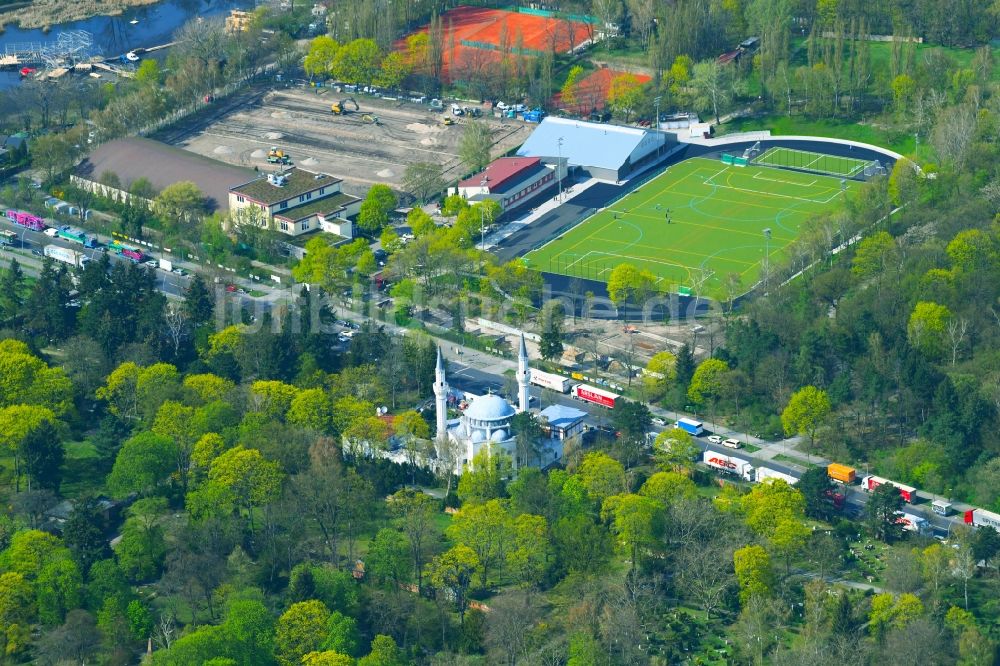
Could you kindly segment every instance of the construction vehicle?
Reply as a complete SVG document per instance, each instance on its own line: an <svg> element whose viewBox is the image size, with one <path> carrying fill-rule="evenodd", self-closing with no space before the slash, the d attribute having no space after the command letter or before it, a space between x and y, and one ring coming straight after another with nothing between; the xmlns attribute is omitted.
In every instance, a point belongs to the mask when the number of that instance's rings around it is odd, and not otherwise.
<svg viewBox="0 0 1000 666"><path fill-rule="evenodd" d="M444 116L442 120L442 124L446 126L450 126L455 124L455 122L453 118L449 116Z"/></svg>
<svg viewBox="0 0 1000 666"><path fill-rule="evenodd" d="M282 150L276 147L271 147L267 156L267 162L271 164L289 164L290 160L289 156L285 154Z"/></svg>
<svg viewBox="0 0 1000 666"><path fill-rule="evenodd" d="M367 113L362 115L362 121L364 122L373 124L377 126L381 124L378 116L371 114Z"/></svg>
<svg viewBox="0 0 1000 666"><path fill-rule="evenodd" d="M345 115L352 112L351 110L347 108L347 104L349 103L353 104L355 112L359 111L360 107L354 98L351 97L335 102L331 106L331 112L337 115Z"/></svg>

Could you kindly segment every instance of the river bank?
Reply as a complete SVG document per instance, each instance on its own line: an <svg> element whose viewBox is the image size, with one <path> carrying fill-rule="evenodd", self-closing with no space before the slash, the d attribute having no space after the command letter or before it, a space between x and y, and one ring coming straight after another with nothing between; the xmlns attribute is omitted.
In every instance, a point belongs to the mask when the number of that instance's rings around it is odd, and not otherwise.
<svg viewBox="0 0 1000 666"><path fill-rule="evenodd" d="M72 21L76 21L98 16L117 16L134 7L154 4L160 0L114 0L110 2L103 2L99 0L76 0L72 2L65 0L36 0L26 5L21 5L9 9L5 7L0 13L0 31L7 26L17 26L23 29L45 28Z"/></svg>

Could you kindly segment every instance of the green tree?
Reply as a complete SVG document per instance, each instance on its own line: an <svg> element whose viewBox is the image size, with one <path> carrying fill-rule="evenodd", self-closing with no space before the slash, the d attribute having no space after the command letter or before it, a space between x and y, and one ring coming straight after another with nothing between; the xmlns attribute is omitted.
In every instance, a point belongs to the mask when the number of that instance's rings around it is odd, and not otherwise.
<svg viewBox="0 0 1000 666"><path fill-rule="evenodd" d="M374 82L378 85L393 90L398 89L407 76L410 74L412 68L406 54L394 51L385 56L381 62L378 74Z"/></svg>
<svg viewBox="0 0 1000 666"><path fill-rule="evenodd" d="M804 514L811 518L822 520L828 520L832 518L836 511L829 495L835 490L826 469L822 467L813 467L805 471L795 486L804 498Z"/></svg>
<svg viewBox="0 0 1000 666"><path fill-rule="evenodd" d="M62 367L51 368L43 361L32 354L24 343L17 340L8 339L0 341L0 407L15 405L33 405L47 408L57 417L67 414L73 405L73 384Z"/></svg>
<svg viewBox="0 0 1000 666"><path fill-rule="evenodd" d="M134 81L141 86L155 89L159 87L163 75L158 62L153 59L144 59L140 64L135 73L134 77Z"/></svg>
<svg viewBox="0 0 1000 666"><path fill-rule="evenodd" d="M539 345L539 352L543 360L549 361L562 356L564 347L562 342L563 332L563 322L565 314L561 303L555 301L543 308L541 314L542 328Z"/></svg>
<svg viewBox="0 0 1000 666"><path fill-rule="evenodd" d="M613 422L615 427L620 434L620 438L635 441L643 441L651 425L652 415L644 403L625 400L617 402L613 414Z"/></svg>
<svg viewBox="0 0 1000 666"><path fill-rule="evenodd" d="M201 221L201 217L206 213L206 200L205 196L195 183L188 181L181 181L166 187L154 200L154 211L162 218L169 228L185 232L192 232L196 230Z"/></svg>
<svg viewBox="0 0 1000 666"><path fill-rule="evenodd" d="M284 475L279 463L265 459L259 450L238 445L220 454L212 463L205 485L189 494L192 513L205 515L230 513L235 510L245 511L250 531L254 529L253 513L255 508L269 504L279 496Z"/></svg>
<svg viewBox="0 0 1000 666"><path fill-rule="evenodd" d="M714 59L694 64L693 75L690 81L690 86L694 92L694 100L696 107L702 110L710 110L716 119L716 124L721 124L720 109L728 104L732 98L734 90L733 72L734 68L721 65L717 60Z"/></svg>
<svg viewBox="0 0 1000 666"><path fill-rule="evenodd" d="M666 351L661 351L652 356L646 367L646 371L643 375L643 387L646 398L650 402L654 402L665 397L668 388L676 380L676 369L677 359L675 355Z"/></svg>
<svg viewBox="0 0 1000 666"><path fill-rule="evenodd" d="M655 547L662 534L664 518L662 504L655 499L642 495L624 494L607 497L602 504L601 515L604 520L610 523L611 530L618 538L620 545L629 558L629 576L634 576L641 555Z"/></svg>
<svg viewBox="0 0 1000 666"><path fill-rule="evenodd" d="M541 584L550 565L551 557L549 539L548 521L541 515L522 514L515 517L511 526L513 537L512 545L507 552L508 567L518 582L529 590Z"/></svg>
<svg viewBox="0 0 1000 666"><path fill-rule="evenodd" d="M71 168L79 149L75 148L75 144L71 141L66 133L60 132L56 132L48 134L41 135L34 138L31 143L30 153L33 165L46 173L46 181L51 182L57 172L61 172Z"/></svg>
<svg viewBox="0 0 1000 666"><path fill-rule="evenodd" d="M854 257L852 261L852 272L863 279L869 279L873 277L880 279L887 268L897 257L897 249L895 239L888 233L883 230L863 239L857 244Z"/></svg>
<svg viewBox="0 0 1000 666"><path fill-rule="evenodd" d="M388 186L376 183L368 192L365 199L362 203L358 217L358 225L364 231L370 234L376 234L389 223L389 215L395 208L397 204L396 196Z"/></svg>
<svg viewBox="0 0 1000 666"><path fill-rule="evenodd" d="M790 398L780 417L786 434L808 435L810 448L814 449L816 432L827 422L831 412L830 400L827 392L810 385L795 392Z"/></svg>
<svg viewBox="0 0 1000 666"><path fill-rule="evenodd" d="M675 471L667 471L665 472L658 472L649 477L643 484L639 491L640 495L656 500L666 507L670 507L680 500L694 500L697 496L697 487L688 475Z"/></svg>
<svg viewBox="0 0 1000 666"><path fill-rule="evenodd" d="M321 646L323 650L328 650L347 655L354 655L357 651L360 638L355 620L339 611L332 611L327 623L327 634Z"/></svg>
<svg viewBox="0 0 1000 666"><path fill-rule="evenodd" d="M108 488L114 497L123 498L132 493L145 493L166 480L175 467L179 448L175 441L170 438L150 432L142 432L126 441L116 456L115 462L107 481Z"/></svg>
<svg viewBox="0 0 1000 666"><path fill-rule="evenodd" d="M635 75L626 73L615 77L610 81L607 100L608 106L628 124L631 114L636 112L644 97L643 85Z"/></svg>
<svg viewBox="0 0 1000 666"><path fill-rule="evenodd" d="M393 638L389 636L378 634L372 641L369 654L358 660L358 666L405 666L406 662L405 658Z"/></svg>
<svg viewBox="0 0 1000 666"><path fill-rule="evenodd" d="M624 468L620 463L604 453L595 451L587 454L581 462L577 474L581 483L586 490L589 497L600 505L609 497L627 492L627 482Z"/></svg>
<svg viewBox="0 0 1000 666"><path fill-rule="evenodd" d="M104 558L108 552L106 539L103 533L106 527L100 505L94 497L89 496L78 499L74 504L72 512L63 526L63 538L80 570L85 572L89 571L94 563Z"/></svg>
<svg viewBox="0 0 1000 666"><path fill-rule="evenodd" d="M467 594L474 574L480 565L475 552L467 546L462 544L457 544L428 564L425 574L433 587L443 593L450 593L455 600L459 613L461 626L464 626L465 617L468 601Z"/></svg>
<svg viewBox="0 0 1000 666"><path fill-rule="evenodd" d="M940 357L944 351L948 325L952 318L952 313L946 306L927 301L919 301L914 307L909 318L907 329L907 337L912 347L934 360Z"/></svg>
<svg viewBox="0 0 1000 666"><path fill-rule="evenodd" d="M730 369L725 361L715 358L709 358L700 363L695 370L688 387L687 394L690 400L698 404L703 404L707 401L711 401L712 409L712 421L716 420L714 416L717 402L724 392L726 379Z"/></svg>
<svg viewBox="0 0 1000 666"><path fill-rule="evenodd" d="M578 65L574 65L569 71L560 92L560 99L563 107L571 111L575 111L578 104L577 92L578 84L584 73L584 68Z"/></svg>
<svg viewBox="0 0 1000 666"><path fill-rule="evenodd" d="M471 466L465 469L459 481L457 492L463 503L478 503L502 497L505 492L505 482L511 475L511 458L501 451L491 451L485 446L473 458Z"/></svg>
<svg viewBox="0 0 1000 666"><path fill-rule="evenodd" d="M460 140L458 154L463 164L472 172L479 172L489 164L491 155L491 149L493 144L492 131L489 125L485 122L476 120L466 123Z"/></svg>
<svg viewBox="0 0 1000 666"><path fill-rule="evenodd" d="M331 433L333 425L332 405L329 396L322 388L304 389L297 393L291 402L286 415L287 422L292 425L313 430L319 433Z"/></svg>
<svg viewBox="0 0 1000 666"><path fill-rule="evenodd" d="M24 303L26 283L24 274L17 259L12 258L7 269L0 273L0 323L10 323L18 316Z"/></svg>
<svg viewBox="0 0 1000 666"><path fill-rule="evenodd" d="M83 585L82 577L75 562L66 557L61 557L46 564L39 572L35 584L39 618L44 623L51 626L62 622L67 612L80 605Z"/></svg>
<svg viewBox="0 0 1000 666"><path fill-rule="evenodd" d="M406 571L409 566L409 545L405 536L399 531L389 528L382 528L376 534L369 546L368 552L365 558L366 571L374 580L390 584L395 590L405 578Z"/></svg>
<svg viewBox="0 0 1000 666"><path fill-rule="evenodd" d="M0 573L0 644L5 654L15 656L19 654L31 644L31 620L35 612L34 595L31 585L22 574L15 572Z"/></svg>
<svg viewBox="0 0 1000 666"><path fill-rule="evenodd" d="M310 78L328 76L332 74L340 46L338 42L328 35L320 35L311 41L306 55L303 61L303 69Z"/></svg>
<svg viewBox="0 0 1000 666"><path fill-rule="evenodd" d="M700 450L689 433L679 428L673 427L658 434L653 445L654 457L661 468L667 471L688 471L692 469L695 461L700 457Z"/></svg>
<svg viewBox="0 0 1000 666"><path fill-rule="evenodd" d="M275 644L278 661L284 666L296 666L303 663L302 659L307 654L318 650L327 636L331 613L321 601L309 600L292 604L279 618L275 626Z"/></svg>
<svg viewBox="0 0 1000 666"><path fill-rule="evenodd" d="M769 553L760 545L750 545L735 551L733 557L736 577L740 587L740 601L744 606L755 596L765 597L770 596L773 584L773 575Z"/></svg>
<svg viewBox="0 0 1000 666"><path fill-rule="evenodd" d="M65 456L65 452L55 424L50 420L43 420L35 427L29 430L21 440L19 444L19 454L23 463L24 471L28 477L28 490L32 490L32 480L38 487L58 491L62 477L62 467Z"/></svg>
<svg viewBox="0 0 1000 666"><path fill-rule="evenodd" d="M195 326L200 326L210 323L214 314L214 303L212 297L204 280L201 276L196 274L191 280L185 292L184 301L184 308L190 322Z"/></svg>
<svg viewBox="0 0 1000 666"><path fill-rule="evenodd" d="M904 500L895 486L889 483L879 485L870 495L866 507L866 523L873 536L887 543L895 541L901 538L903 533L903 527L898 521L898 513L902 508Z"/></svg>
<svg viewBox="0 0 1000 666"><path fill-rule="evenodd" d="M609 275L607 283L607 290L610 298L616 307L624 312L630 302L639 304L655 291L655 276L648 271L640 270L631 264L623 263L615 267Z"/></svg>
<svg viewBox="0 0 1000 666"><path fill-rule="evenodd" d="M800 491L783 480L777 479L754 485L749 493L740 497L740 503L748 526L756 533L770 539L781 520L796 520L801 522L804 517L805 501Z"/></svg>
<svg viewBox="0 0 1000 666"><path fill-rule="evenodd" d="M343 45L336 53L333 63L333 71L335 78L348 83L359 84L371 84L377 76L382 58L382 54L376 42L370 39L356 39Z"/></svg>
<svg viewBox="0 0 1000 666"><path fill-rule="evenodd" d="M22 405L14 405L0 409L0 447L7 450L14 457L14 469L15 491L20 493L20 479L24 471L25 461L24 457L25 449L24 442L37 430L41 430L50 436L55 423L55 417L51 410L40 406ZM39 443L34 439L31 447Z"/></svg>
<svg viewBox="0 0 1000 666"><path fill-rule="evenodd" d="M486 590L491 570L498 567L501 571L499 575L502 579L502 567L513 536L511 521L504 506L499 500L494 499L483 503L466 506L457 514L447 530L447 534L453 541L466 545L474 551L478 562L480 575L480 587Z"/></svg>
<svg viewBox="0 0 1000 666"><path fill-rule="evenodd" d="M399 520L400 527L407 537L413 564L414 577L417 579L418 589L422 589L423 566L425 553L429 545L434 516L438 513L437 503L433 498L421 492L408 489L402 489L391 496L390 509Z"/></svg>
<svg viewBox="0 0 1000 666"><path fill-rule="evenodd" d="M445 184L441 165L433 161L421 161L407 165L402 180L403 188L417 199L421 203L425 203L433 197L444 190Z"/></svg>
<svg viewBox="0 0 1000 666"><path fill-rule="evenodd" d="M415 237L420 238L426 236L438 229L432 217L419 207L414 207L407 215L406 221Z"/></svg>

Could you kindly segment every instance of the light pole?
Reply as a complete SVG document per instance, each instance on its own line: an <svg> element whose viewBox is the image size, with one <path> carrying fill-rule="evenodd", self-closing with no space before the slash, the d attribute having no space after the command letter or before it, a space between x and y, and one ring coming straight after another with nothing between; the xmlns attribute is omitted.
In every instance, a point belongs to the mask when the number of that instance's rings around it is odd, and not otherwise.
<svg viewBox="0 0 1000 666"><path fill-rule="evenodd" d="M769 242L771 238L771 228L765 228L763 232L765 240L765 255L764 278L764 284L766 290L768 286L769 276Z"/></svg>
<svg viewBox="0 0 1000 666"><path fill-rule="evenodd" d="M557 139L558 153L558 159L556 172L558 184L558 199L559 203L562 203L562 167L561 148L565 138L561 136Z"/></svg>
<svg viewBox="0 0 1000 666"><path fill-rule="evenodd" d="M659 126L660 118L659 109L662 98L662 96L658 96L654 98L654 103L656 112L655 123L655 129L659 132Z"/></svg>

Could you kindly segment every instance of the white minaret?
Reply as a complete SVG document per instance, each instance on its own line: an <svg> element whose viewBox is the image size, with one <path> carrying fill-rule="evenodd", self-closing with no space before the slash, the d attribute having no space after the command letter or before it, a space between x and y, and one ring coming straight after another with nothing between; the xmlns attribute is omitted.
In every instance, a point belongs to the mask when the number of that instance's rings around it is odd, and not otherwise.
<svg viewBox="0 0 1000 666"><path fill-rule="evenodd" d="M520 345L518 361L518 368L516 376L518 387L518 412L525 412L529 410L530 394L529 390L530 378L530 371L527 351L524 336L522 332L520 339Z"/></svg>
<svg viewBox="0 0 1000 666"><path fill-rule="evenodd" d="M444 365L440 347L437 348L437 363L435 373L435 381L433 386L433 390L435 395L437 435L438 439L443 439L447 437L447 401L449 389L446 378Z"/></svg>

